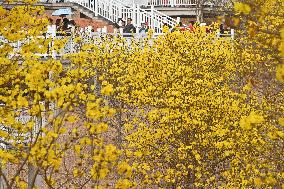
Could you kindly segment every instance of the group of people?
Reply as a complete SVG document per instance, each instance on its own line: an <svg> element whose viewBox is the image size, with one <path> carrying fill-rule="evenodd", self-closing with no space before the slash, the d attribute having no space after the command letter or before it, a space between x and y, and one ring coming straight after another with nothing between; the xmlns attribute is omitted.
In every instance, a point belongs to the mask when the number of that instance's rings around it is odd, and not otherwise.
<svg viewBox="0 0 284 189"><path fill-rule="evenodd" d="M87 32L84 30L91 30L88 32L94 32L94 30L90 28L83 28L79 27L73 19L69 19L65 17L61 19L59 18L54 21L51 17L49 20L50 23L47 29L47 35L50 36L54 37L57 36L78 36L82 34Z"/></svg>
<svg viewBox="0 0 284 189"><path fill-rule="evenodd" d="M143 23L142 22L138 32L137 31L136 27L132 24L132 19L130 18L127 19L127 24L123 19L122 21L121 17L115 25L117 29L120 29L120 33L123 33L127 35L132 33L136 33L145 34L148 32L149 28L148 24L147 22ZM178 30L183 31L188 30L193 31L194 25L197 24L193 21L191 21L188 26L186 26L180 22L179 22L177 26L173 28L171 28L171 26L166 23L164 23L163 27L168 27L172 32Z"/></svg>
<svg viewBox="0 0 284 189"><path fill-rule="evenodd" d="M60 33L61 32L63 32L67 34L69 33L71 33L69 34L74 33L76 25L75 21L73 20L69 20L69 19L65 17L66 18L61 19L57 19L55 23L56 29L56 31Z"/></svg>
<svg viewBox="0 0 284 189"><path fill-rule="evenodd" d="M123 19L122 21L121 17L115 25L116 28L122 31L119 32L122 33L127 34L136 33L137 31L136 27L132 24L132 19L130 18L127 19L127 24ZM140 28L138 32L142 34L144 34L148 32L148 27L146 23L142 23Z"/></svg>
<svg viewBox="0 0 284 189"><path fill-rule="evenodd" d="M54 30L56 31L56 35L74 35L82 33L83 28L79 28L76 24L74 20L69 20L69 19L65 17L65 18L56 20L55 25L52 25ZM132 20L131 18L128 18L126 23L124 20L120 19L118 21L115 25L116 28L119 29L119 33L123 33L124 38L125 37L131 37L133 33L145 34L148 32L149 28L148 23L141 23L141 25L138 29L133 25ZM181 22L176 26L172 28L168 25L165 22L164 26L167 26L170 30L172 32L179 30L177 31L189 31L194 32L194 28L200 26L207 25L205 24L199 24L193 21L189 21L191 22L187 25L182 24ZM230 30L223 24L221 24L219 30L220 28L220 33L221 35L225 33ZM206 32L209 33L213 31L211 31L211 27L206 27ZM90 29L88 28L89 33L94 33L94 29ZM53 20L51 19L52 24L53 24ZM85 33L84 30L83 33Z"/></svg>
<svg viewBox="0 0 284 189"><path fill-rule="evenodd" d="M204 27L206 29L206 33L210 33L214 30L211 29L215 28L212 26L214 25L213 22L211 26L206 26L206 23L201 23L201 24L197 22L191 21L190 22L188 26L184 25L180 22L177 26L170 31L180 30L178 31L189 31L194 32L195 29L193 28L198 27ZM229 27L225 24L220 24L219 29L220 37L224 37L231 33L231 28Z"/></svg>
<svg viewBox="0 0 284 189"><path fill-rule="evenodd" d="M136 27L132 24L132 19L130 18L127 19L127 23L123 20L120 18L116 24L115 23L116 28L120 30L120 34L121 33L125 34L125 36L130 36L130 34L135 33L137 33L144 34L148 32L149 28L148 23L141 23L138 33ZM176 30L183 31L189 31L193 32L194 31L194 27L203 26L207 25L205 24L200 24L194 21L190 21L188 25L185 25L181 22L180 22L174 27L172 27L166 23L164 23L163 27L165 27L165 26L169 28L171 32L178 31ZM221 33L224 33L225 29L223 29L223 25L220 26ZM209 33L211 32L210 27L206 27L206 31Z"/></svg>

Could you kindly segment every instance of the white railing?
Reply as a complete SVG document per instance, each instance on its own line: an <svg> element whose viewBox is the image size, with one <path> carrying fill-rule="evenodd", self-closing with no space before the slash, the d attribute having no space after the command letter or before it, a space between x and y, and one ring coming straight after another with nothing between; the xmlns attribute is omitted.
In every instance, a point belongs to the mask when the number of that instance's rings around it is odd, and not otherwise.
<svg viewBox="0 0 284 189"><path fill-rule="evenodd" d="M114 33L94 32L90 32L86 31L86 32L79 33L73 34L73 35L69 33L67 42L66 43L62 49L58 51L53 50L54 40L58 40L66 38L68 36L57 36L56 33L55 33L51 35L50 34L46 37L52 37L52 41L49 45L48 51L43 54L39 53L34 54L43 58L47 58L51 57L56 59L62 57L67 54L70 54L78 52L78 48L77 50L78 44L77 46L73 39L77 36L81 36L83 40L82 44L86 44L93 43L98 44L102 42L102 39L112 36L111 38L115 36L119 36L124 38L126 42L131 42L133 39L138 40L143 39L149 35L145 33L135 33L137 34L129 33ZM12 43L0 36L0 43L9 43L14 50L14 53L10 53L10 57L17 56L21 49L23 44L26 44L20 42ZM223 34L220 33L220 31L217 31L216 36L218 38L222 37L234 39L235 37L235 31L232 29L230 32ZM153 33L150 37L150 41L148 42L151 42L156 38L159 36L164 35L164 33ZM28 119L28 117L23 116L20 120L24 120ZM39 38L45 38L44 36L40 36Z"/></svg>
<svg viewBox="0 0 284 189"><path fill-rule="evenodd" d="M118 0L113 0L109 1L105 0L70 0L71 2L79 4L93 12L95 16L101 16L106 19L114 23L118 22L119 18L123 18L121 19L126 20L131 17L133 25L137 28L140 27L142 23L148 23L148 26L156 32L161 34L163 25L167 24L168 26L173 27L177 24L177 21L166 15L154 9L154 6L151 6L151 9L142 9L135 3L130 6Z"/></svg>
<svg viewBox="0 0 284 189"><path fill-rule="evenodd" d="M196 4L196 0L123 0L123 4L126 5L131 6L134 2L134 4L138 4L144 6L152 6L150 5L159 6L168 6L172 7L181 6L195 6ZM54 3L59 2L69 2L73 0L61 0L63 1L57 0L39 0L39 2L50 2ZM82 0L78 0L79 3ZM90 2L93 1L95 0L90 0Z"/></svg>
<svg viewBox="0 0 284 189"><path fill-rule="evenodd" d="M195 6L196 4L196 0L123 0L123 4L126 5L130 6L134 4L132 3L142 6L150 6L152 5L156 7L164 6L167 7L187 6ZM69 2L73 0L39 0L39 2L45 3L47 2L52 3ZM82 0L76 0L79 2ZM95 0L90 0L90 2L93 1Z"/></svg>
<svg viewBox="0 0 284 189"><path fill-rule="evenodd" d="M154 6L151 6L151 10L150 11L154 18L154 20L158 20L158 22L154 24L154 26L158 24L160 24L158 28L159 28L159 30L163 28L164 24L168 24L167 25L173 28L174 27L178 24L178 21L170 17L163 13L158 11L155 8L154 10ZM162 31L162 30L158 32L159 33L163 32Z"/></svg>
<svg viewBox="0 0 284 189"><path fill-rule="evenodd" d="M172 7L181 6L195 6L196 4L196 0L148 0L148 5L161 6L168 6Z"/></svg>
<svg viewBox="0 0 284 189"><path fill-rule="evenodd" d="M58 0L40 0L37 2L46 3L54 3L67 2L66 0L62 1Z"/></svg>

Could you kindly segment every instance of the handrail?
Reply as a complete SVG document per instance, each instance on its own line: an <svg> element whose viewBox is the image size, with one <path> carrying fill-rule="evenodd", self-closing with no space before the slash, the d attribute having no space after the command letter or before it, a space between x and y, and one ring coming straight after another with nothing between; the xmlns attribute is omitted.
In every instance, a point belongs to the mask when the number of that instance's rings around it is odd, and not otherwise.
<svg viewBox="0 0 284 189"><path fill-rule="evenodd" d="M148 5L150 6L152 5L156 7L157 6L168 6L172 7L181 6L195 6L196 4L196 0L148 0Z"/></svg>
<svg viewBox="0 0 284 189"><path fill-rule="evenodd" d="M169 23L168 24L173 27L177 24L177 20L176 20L171 17L170 17L167 15L161 12L156 10L155 8L154 10L153 10L156 15L159 15L163 17L166 17Z"/></svg>
<svg viewBox="0 0 284 189"><path fill-rule="evenodd" d="M124 5L131 6L134 2L134 4L138 4L144 6L149 6L154 5L155 7L158 6L167 6L171 7L180 6L195 6L196 4L196 0L126 0L122 1L119 1ZM61 1L57 0L39 0L39 2L46 3L46 2L51 3L56 3ZM69 2L73 0L71 0L63 0L63 2ZM77 0L77 2L81 1L83 0ZM90 0L90 2L92 1L94 0Z"/></svg>

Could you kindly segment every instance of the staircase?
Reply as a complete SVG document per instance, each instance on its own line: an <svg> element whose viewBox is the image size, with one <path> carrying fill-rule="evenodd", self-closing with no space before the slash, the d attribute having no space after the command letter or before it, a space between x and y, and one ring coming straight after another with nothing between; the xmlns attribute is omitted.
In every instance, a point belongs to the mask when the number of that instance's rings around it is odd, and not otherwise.
<svg viewBox="0 0 284 189"><path fill-rule="evenodd" d="M85 14L91 18L100 16L109 21L116 24L121 17L124 21L128 18L132 18L133 25L137 28L141 26L141 23L148 23L149 28L153 29L155 33L162 33L163 26L166 24L171 27L173 27L177 24L176 20L156 10L152 4L151 9L143 9L138 5L134 3L130 7L130 5L120 1L121 0L68 0L75 5L77 9L81 10Z"/></svg>

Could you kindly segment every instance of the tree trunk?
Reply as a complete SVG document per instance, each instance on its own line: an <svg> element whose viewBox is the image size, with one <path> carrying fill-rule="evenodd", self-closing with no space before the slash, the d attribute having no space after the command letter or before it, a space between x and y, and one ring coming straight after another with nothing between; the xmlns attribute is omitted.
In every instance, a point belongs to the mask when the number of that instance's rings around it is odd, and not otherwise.
<svg viewBox="0 0 284 189"><path fill-rule="evenodd" d="M6 185L4 179L3 180L2 176L0 176L0 189L5 189L6 187L5 188Z"/></svg>
<svg viewBox="0 0 284 189"><path fill-rule="evenodd" d="M41 177L38 173L38 169L36 169L33 165L29 163L28 166L28 189L33 189L35 187L42 188L42 179Z"/></svg>

